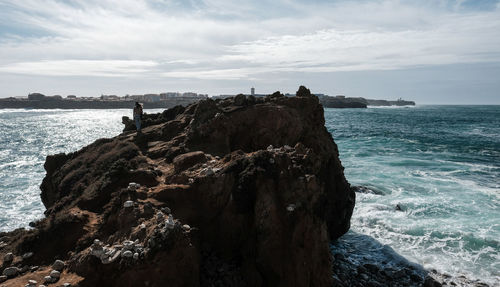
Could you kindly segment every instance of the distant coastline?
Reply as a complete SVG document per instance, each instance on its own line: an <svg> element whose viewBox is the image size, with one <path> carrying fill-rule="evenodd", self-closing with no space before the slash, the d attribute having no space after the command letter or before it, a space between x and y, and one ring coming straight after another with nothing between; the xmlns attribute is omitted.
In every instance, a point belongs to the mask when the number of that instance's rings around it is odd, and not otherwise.
<svg viewBox="0 0 500 287"><path fill-rule="evenodd" d="M141 102L146 109L165 108L165 109L180 105L186 106L203 99L207 99L208 95L192 93L173 93L153 94L137 95L121 97L113 95L103 95L100 97L78 97L70 95L63 99L60 95L52 96L48 96L38 93L32 93L26 98L12 98L0 99L0 109L78 109L118 109L131 108L136 101ZM360 97L330 96L322 94L316 94L321 104L326 108L366 108L369 106L414 106L416 102L399 99L394 101L388 100L382 100L368 99ZM213 98L228 98L233 97L236 95L220 95ZM267 95L261 94L245 95L247 96L264 97ZM286 93L285 96L293 96Z"/></svg>
<svg viewBox="0 0 500 287"><path fill-rule="evenodd" d="M209 98L207 95L201 95L193 93L186 93L182 94L178 93L152 94L119 97L114 95L109 96L103 95L99 98L85 97L67 96L65 99L60 96L48 96L38 93L34 93L25 98L12 98L0 99L0 109L15 109L19 108L38 109L117 109L132 108L136 101L141 102L146 109L165 108L170 108L179 105L185 106L203 99Z"/></svg>
<svg viewBox="0 0 500 287"><path fill-rule="evenodd" d="M360 97L347 97L339 95L334 97L330 96L322 95L317 95L319 98L322 105L327 108L366 108L369 106L414 106L416 102L399 99L394 101L388 100L384 100L368 99Z"/></svg>

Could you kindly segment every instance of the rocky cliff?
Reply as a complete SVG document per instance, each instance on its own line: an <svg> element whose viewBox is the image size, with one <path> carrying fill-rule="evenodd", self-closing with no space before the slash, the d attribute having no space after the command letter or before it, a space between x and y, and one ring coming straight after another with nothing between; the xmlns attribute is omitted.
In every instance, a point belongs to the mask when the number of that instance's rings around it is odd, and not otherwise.
<svg viewBox="0 0 500 287"><path fill-rule="evenodd" d="M332 261L329 242L347 232L354 204L354 194L344 176L336 145L324 125L323 109L317 98L302 86L295 97L285 97L278 92L265 98L241 96L222 100L204 100L186 107L177 107L158 114L145 116L142 134L131 130L131 121L124 117L125 132L115 138L99 140L75 153L48 156L44 167L47 173L41 186L41 198L46 207L45 218L35 223L32 230L21 230L0 234L0 240L5 242L0 251L5 286L18 286L29 281L67 283L80 286L332 286Z"/></svg>

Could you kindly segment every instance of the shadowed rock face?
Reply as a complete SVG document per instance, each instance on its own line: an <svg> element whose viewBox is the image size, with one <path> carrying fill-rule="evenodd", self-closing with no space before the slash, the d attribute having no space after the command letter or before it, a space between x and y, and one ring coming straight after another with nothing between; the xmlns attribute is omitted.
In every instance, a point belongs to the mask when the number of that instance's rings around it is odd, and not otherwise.
<svg viewBox="0 0 500 287"><path fill-rule="evenodd" d="M222 100L204 100L184 108L178 107L160 114L145 116L142 133L133 132L129 119L124 118L125 132L115 138L99 140L75 153L49 156L45 164L47 174L41 186L46 218L36 223L36 229L3 234L9 245L2 252L34 252L29 265L50 265L55 258L64 259L68 267L67 274L74 274L80 286L163 286L167 283L172 286L332 286L332 261L328 242L347 232L354 204L354 194L344 176L336 145L324 125L323 109L316 98L302 86L295 97L285 97L278 92L265 98L239 96ZM14 260L11 265L28 263ZM132 181L140 185L129 185Z"/></svg>

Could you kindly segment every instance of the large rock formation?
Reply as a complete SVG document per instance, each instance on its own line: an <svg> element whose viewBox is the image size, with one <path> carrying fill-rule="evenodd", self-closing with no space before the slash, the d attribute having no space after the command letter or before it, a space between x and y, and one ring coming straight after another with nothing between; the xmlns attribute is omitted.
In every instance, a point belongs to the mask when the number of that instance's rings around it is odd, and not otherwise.
<svg viewBox="0 0 500 287"><path fill-rule="evenodd" d="M47 173L41 186L46 218L37 222L35 229L28 231L20 230L0 235L7 244L1 251L0 260L7 251L16 254L14 260L3 262L3 268L10 266L41 266L29 278L43 281L55 259L64 260L65 266L58 281L86 286L332 286L332 260L328 243L348 231L354 203L354 194L344 176L336 145L324 125L323 109L316 98L302 86L295 97L285 97L278 92L265 98L248 97L243 95L223 100L204 100L185 108L179 107L154 115L145 115L143 133L136 133L129 119L124 118L125 132L115 138L99 140L75 153L48 156L45 165ZM33 251L29 258L18 256ZM14 278L3 283L8 285Z"/></svg>

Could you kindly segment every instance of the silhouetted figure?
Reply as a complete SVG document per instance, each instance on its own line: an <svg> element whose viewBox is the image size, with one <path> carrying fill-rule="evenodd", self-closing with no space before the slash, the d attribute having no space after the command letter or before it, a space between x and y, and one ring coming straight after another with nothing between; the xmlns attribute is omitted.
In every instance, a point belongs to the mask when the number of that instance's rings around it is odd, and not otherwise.
<svg viewBox="0 0 500 287"><path fill-rule="evenodd" d="M141 122L143 113L143 109L141 104L139 102L135 102L135 106L133 110L133 119L134 119L137 131L140 132L141 130Z"/></svg>

